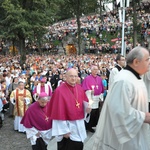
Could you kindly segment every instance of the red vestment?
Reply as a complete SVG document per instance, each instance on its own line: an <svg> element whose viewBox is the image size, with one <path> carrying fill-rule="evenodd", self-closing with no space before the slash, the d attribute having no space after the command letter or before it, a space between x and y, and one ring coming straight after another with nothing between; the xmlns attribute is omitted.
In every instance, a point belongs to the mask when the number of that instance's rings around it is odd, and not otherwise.
<svg viewBox="0 0 150 150"><path fill-rule="evenodd" d="M71 120L69 121L79 120L84 118L84 110L83 101L88 101L88 100L86 96L84 91L80 85L76 84L74 87L66 83L62 84L54 91L54 93L51 98L48 109L48 116L53 120ZM80 102L80 106L78 108L76 105L76 99L79 104Z"/></svg>

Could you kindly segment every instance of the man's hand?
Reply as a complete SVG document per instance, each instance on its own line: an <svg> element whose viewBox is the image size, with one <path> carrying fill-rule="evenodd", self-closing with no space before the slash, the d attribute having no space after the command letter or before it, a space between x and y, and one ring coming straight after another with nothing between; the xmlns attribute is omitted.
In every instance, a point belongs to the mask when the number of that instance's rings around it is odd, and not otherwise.
<svg viewBox="0 0 150 150"><path fill-rule="evenodd" d="M144 123L146 123L150 124L150 113L148 112L146 113L145 114L145 118Z"/></svg>
<svg viewBox="0 0 150 150"><path fill-rule="evenodd" d="M68 134L64 134L63 137L65 138L69 138L70 137L70 133L66 133Z"/></svg>
<svg viewBox="0 0 150 150"><path fill-rule="evenodd" d="M91 108L87 107L89 108L86 108L86 113L88 113L88 115L91 111Z"/></svg>
<svg viewBox="0 0 150 150"><path fill-rule="evenodd" d="M39 132L35 135L38 137L40 137L40 133Z"/></svg>

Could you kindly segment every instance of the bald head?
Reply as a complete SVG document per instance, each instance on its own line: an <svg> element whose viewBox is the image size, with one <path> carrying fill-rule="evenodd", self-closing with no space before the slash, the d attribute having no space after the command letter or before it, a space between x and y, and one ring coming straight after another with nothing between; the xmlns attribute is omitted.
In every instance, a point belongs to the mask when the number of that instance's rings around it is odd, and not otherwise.
<svg viewBox="0 0 150 150"><path fill-rule="evenodd" d="M73 69L69 69L66 74L66 82L72 86L75 86L76 83L78 78L78 73L76 69L72 68Z"/></svg>
<svg viewBox="0 0 150 150"><path fill-rule="evenodd" d="M132 68L140 75L145 74L149 69L150 65L149 56L149 52L146 48L142 47L138 46L140 47L135 47L135 48L131 50L127 56L127 64Z"/></svg>
<svg viewBox="0 0 150 150"><path fill-rule="evenodd" d="M76 69L72 68L70 69L68 69L66 73L66 75L69 75L73 73L74 74L78 74Z"/></svg>
<svg viewBox="0 0 150 150"><path fill-rule="evenodd" d="M129 55L128 53L126 60L127 58L127 64L132 64L134 60L134 59L138 59L139 61L143 59L141 58L143 58L145 53L149 54L147 53L149 53L147 49L143 47L139 46L138 46L134 48L129 52Z"/></svg>

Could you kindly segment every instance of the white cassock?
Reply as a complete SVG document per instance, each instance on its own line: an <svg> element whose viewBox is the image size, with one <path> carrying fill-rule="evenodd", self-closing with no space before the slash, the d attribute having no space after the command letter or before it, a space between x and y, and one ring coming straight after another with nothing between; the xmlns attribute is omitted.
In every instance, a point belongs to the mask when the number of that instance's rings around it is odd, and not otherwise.
<svg viewBox="0 0 150 150"><path fill-rule="evenodd" d="M145 112L148 112L147 93L145 85L142 79L140 80L131 72L127 70L121 70L115 78L115 80L106 98L97 127L94 139L94 142L91 148L93 150L150 150L149 145L150 141L148 137L150 133L149 126L149 124L144 123L145 117Z"/></svg>
<svg viewBox="0 0 150 150"><path fill-rule="evenodd" d="M109 90L111 86L114 81L115 76L119 73L119 71L115 66L111 71L109 77L109 83L108 81L109 85L108 88L109 86Z"/></svg>
<svg viewBox="0 0 150 150"><path fill-rule="evenodd" d="M147 72L147 73L143 75L143 79L145 83L147 89L148 95L148 102L150 102L150 71Z"/></svg>
<svg viewBox="0 0 150 150"><path fill-rule="evenodd" d="M25 127L21 124L20 123L22 119L22 116L19 116L15 115L14 122L14 130L18 130L20 132L25 132ZM14 101L16 98L16 92L13 91L17 91L16 90L12 91L14 92L13 95L13 97L10 97L10 102L14 105L16 105L16 101ZM30 98L26 97L24 98L25 102L25 105L28 106L31 102ZM24 91L22 90L20 90L20 93Z"/></svg>
<svg viewBox="0 0 150 150"><path fill-rule="evenodd" d="M69 133L70 133L70 139L73 141L84 142L84 141L87 136L85 128L84 119L80 119L82 120L70 121L65 121L57 120L53 120L52 125L52 136L56 136L57 143L58 142L59 142L63 139L63 135Z"/></svg>
<svg viewBox="0 0 150 150"><path fill-rule="evenodd" d="M49 142L52 136L52 132L51 129L47 130L40 131L33 127L31 128L25 128L26 133L27 137L27 139L30 139L31 145L36 145L36 142L37 138L42 137L42 138L47 145L48 145ZM36 136L37 133L39 133L39 137Z"/></svg>

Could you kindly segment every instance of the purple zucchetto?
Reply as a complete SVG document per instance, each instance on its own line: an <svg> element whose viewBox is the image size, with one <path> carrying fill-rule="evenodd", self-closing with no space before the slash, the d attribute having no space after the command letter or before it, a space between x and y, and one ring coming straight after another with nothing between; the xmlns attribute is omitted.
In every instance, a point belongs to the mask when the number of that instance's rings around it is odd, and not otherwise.
<svg viewBox="0 0 150 150"><path fill-rule="evenodd" d="M49 100L51 98L46 94L48 93L42 92L41 92L38 97L38 100Z"/></svg>

